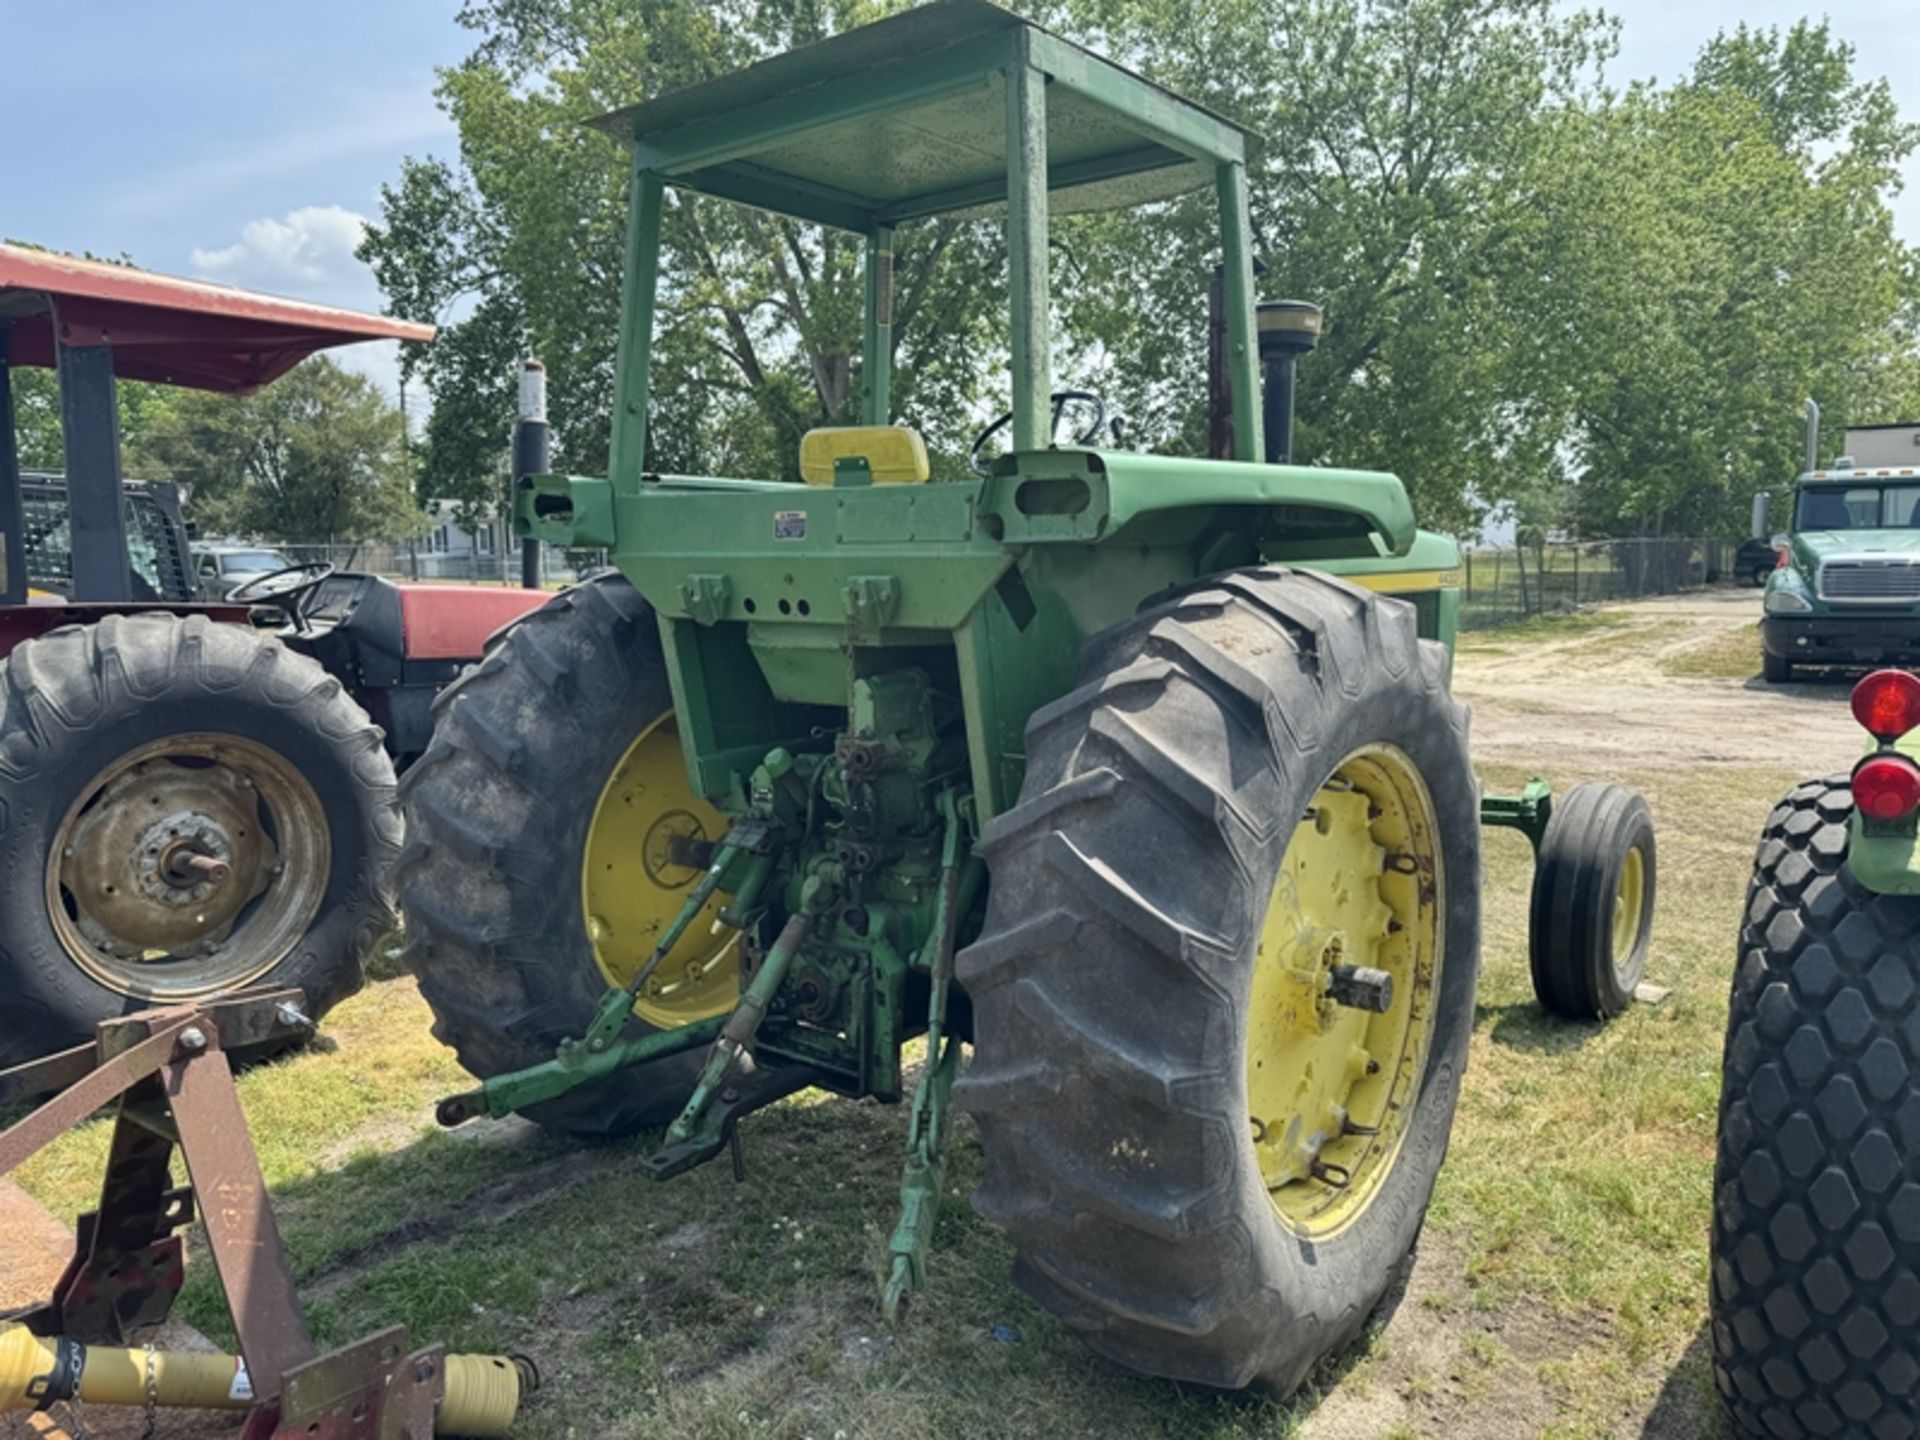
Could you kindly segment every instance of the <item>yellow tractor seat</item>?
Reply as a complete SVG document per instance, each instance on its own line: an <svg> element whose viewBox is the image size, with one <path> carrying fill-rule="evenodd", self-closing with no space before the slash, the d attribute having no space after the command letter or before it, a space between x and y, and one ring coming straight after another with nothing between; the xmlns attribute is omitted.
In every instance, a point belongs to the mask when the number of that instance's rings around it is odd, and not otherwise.
<svg viewBox="0 0 1920 1440"><path fill-rule="evenodd" d="M800 467L803 480L810 486L832 487L836 482L836 469L841 460L865 460L872 484L922 484L930 479L930 466L924 439L916 429L900 426L818 427L804 434L800 450Z"/></svg>

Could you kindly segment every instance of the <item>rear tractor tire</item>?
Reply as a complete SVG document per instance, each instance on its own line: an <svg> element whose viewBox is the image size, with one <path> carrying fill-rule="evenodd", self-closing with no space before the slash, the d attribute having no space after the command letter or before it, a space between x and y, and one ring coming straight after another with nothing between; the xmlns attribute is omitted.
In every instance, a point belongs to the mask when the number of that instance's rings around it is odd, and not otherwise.
<svg viewBox="0 0 1920 1440"><path fill-rule="evenodd" d="M676 729L658 626L653 611L625 579L611 572L570 588L513 626L483 660L437 698L434 740L401 782L408 836L397 880L409 941L403 957L435 1015L434 1033L481 1079L550 1060L559 1041L583 1034L609 984L629 981L701 872L676 864L667 849L676 836L717 842L726 829L723 817L691 792ZM529 1109L529 1117L552 1128L587 1134L621 1134L670 1120L691 1092L703 1057L690 1053L658 1060ZM709 912L696 920L641 999L629 1035L725 1013L738 1000L737 934L714 936Z"/></svg>
<svg viewBox="0 0 1920 1440"><path fill-rule="evenodd" d="M979 1122L987 1168L974 1205L1015 1240L1015 1282L1108 1357L1138 1371L1221 1388L1292 1392L1321 1360L1350 1346L1408 1265L1447 1144L1473 1021L1481 880L1477 794L1467 755L1466 710L1448 695L1446 651L1417 638L1412 608L1318 573L1262 570L1221 575L1090 640L1075 690L1031 717L1022 796L982 837L992 880L984 931L956 962L975 1012L975 1060L954 1094Z"/></svg>
<svg viewBox="0 0 1920 1440"><path fill-rule="evenodd" d="M1846 867L1852 801L1847 774L1796 786L1770 814L1757 851L1731 991L1714 1184L1711 1311L1715 1380L1740 1432L1769 1440L1841 1435L1893 1440L1920 1435L1920 1183L1914 1167L1920 1136L1920 898L1874 894Z"/></svg>
<svg viewBox="0 0 1920 1440"><path fill-rule="evenodd" d="M388 878L401 836L394 776L377 727L320 665L249 627L165 614L137 614L62 628L18 645L0 666L0 1015L0 1066L91 1040L99 1021L148 1006L188 1001L253 985L298 986L315 1020L363 984L362 960L395 923Z"/></svg>
<svg viewBox="0 0 1920 1440"><path fill-rule="evenodd" d="M1646 969L1656 892L1656 852L1653 824L1644 798L1616 783L1582 783L1554 803L1536 862L1530 909L1530 962L1535 995L1546 1010L1565 1018L1589 1020L1617 1017L1629 1008Z"/></svg>

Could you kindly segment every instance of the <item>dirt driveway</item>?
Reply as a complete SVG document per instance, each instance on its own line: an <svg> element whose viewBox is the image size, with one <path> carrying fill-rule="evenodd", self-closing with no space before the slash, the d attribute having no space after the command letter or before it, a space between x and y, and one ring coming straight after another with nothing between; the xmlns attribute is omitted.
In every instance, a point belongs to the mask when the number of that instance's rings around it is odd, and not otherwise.
<svg viewBox="0 0 1920 1440"><path fill-rule="evenodd" d="M1645 600L1602 613L1613 623L1559 637L1508 641L1502 631L1472 633L1462 638L1454 688L1474 709L1473 743L1477 761L1536 767L1569 774L1780 763L1808 771L1847 765L1860 753L1861 736L1848 711L1849 677L1837 675L1781 686L1758 679L1758 592L1743 588Z"/></svg>

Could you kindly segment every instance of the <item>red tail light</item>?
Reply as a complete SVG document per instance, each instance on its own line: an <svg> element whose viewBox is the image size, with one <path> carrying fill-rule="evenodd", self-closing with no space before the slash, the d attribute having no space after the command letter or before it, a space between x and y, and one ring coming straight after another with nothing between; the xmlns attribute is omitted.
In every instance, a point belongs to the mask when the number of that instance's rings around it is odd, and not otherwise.
<svg viewBox="0 0 1920 1440"><path fill-rule="evenodd" d="M1857 767L1852 778L1852 791L1857 808L1865 816L1878 821L1900 820L1920 809L1920 767L1902 755L1884 753L1870 757Z"/></svg>
<svg viewBox="0 0 1920 1440"><path fill-rule="evenodd" d="M1884 743L1897 740L1920 725L1920 679L1905 671L1888 669L1874 672L1859 682L1852 694L1851 705L1854 716L1870 734Z"/></svg>

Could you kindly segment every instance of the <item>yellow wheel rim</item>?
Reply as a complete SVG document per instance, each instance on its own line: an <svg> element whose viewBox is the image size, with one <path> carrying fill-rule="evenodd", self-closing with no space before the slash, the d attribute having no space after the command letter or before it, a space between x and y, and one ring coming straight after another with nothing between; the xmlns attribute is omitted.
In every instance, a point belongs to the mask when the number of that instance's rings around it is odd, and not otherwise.
<svg viewBox="0 0 1920 1440"><path fill-rule="evenodd" d="M1443 948L1445 883L1432 798L1412 759L1394 746L1364 746L1343 760L1315 796L1286 849L1265 917L1255 959L1246 1054L1249 1119L1257 1161L1279 1221L1304 1238L1325 1239L1351 1224L1375 1198L1405 1139L1433 1035ZM1335 966L1363 966L1391 976L1392 1000L1384 1013L1337 1004L1327 994Z"/></svg>
<svg viewBox="0 0 1920 1440"><path fill-rule="evenodd" d="M727 830L725 818L691 790L675 722L670 712L648 727L626 751L597 800L583 856L582 895L586 927L598 967L611 985L626 985L644 962L703 872L675 855L675 840L717 842ZM723 901L717 896L687 929L638 998L634 1013L651 1025L672 1027L726 1013L739 999L738 931L713 932L715 917Z"/></svg>
<svg viewBox="0 0 1920 1440"><path fill-rule="evenodd" d="M1646 887L1645 855L1636 845L1626 853L1616 894L1612 930L1612 946L1614 965L1622 969L1628 964L1639 939L1645 907Z"/></svg>

